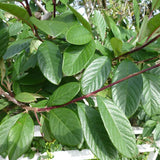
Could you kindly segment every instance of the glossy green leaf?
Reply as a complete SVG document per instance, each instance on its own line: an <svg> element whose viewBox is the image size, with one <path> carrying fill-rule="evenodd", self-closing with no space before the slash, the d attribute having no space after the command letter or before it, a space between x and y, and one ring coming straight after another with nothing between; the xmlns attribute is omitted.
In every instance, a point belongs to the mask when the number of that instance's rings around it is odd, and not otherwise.
<svg viewBox="0 0 160 160"><path fill-rule="evenodd" d="M122 48L123 44L121 40L117 38L113 37L110 41L112 48L114 52L115 56L118 56L122 54Z"/></svg>
<svg viewBox="0 0 160 160"><path fill-rule="evenodd" d="M103 56L101 57L100 57L96 59L87 67L82 76L81 83L81 89L83 94L87 94L92 92L96 90L101 88L103 86L107 79L109 75L111 68L111 63L109 59L107 57Z"/></svg>
<svg viewBox="0 0 160 160"><path fill-rule="evenodd" d="M93 22L96 27L96 30L97 32L100 36L102 40L103 41L104 41L106 32L106 23L104 18L100 11L95 10L94 13Z"/></svg>
<svg viewBox="0 0 160 160"><path fill-rule="evenodd" d="M38 50L38 63L41 70L43 74L51 83L55 84L59 84L61 80L62 76L62 56L59 50L58 46L53 43L48 41L44 41L40 46Z"/></svg>
<svg viewBox="0 0 160 160"><path fill-rule="evenodd" d="M81 143L82 139L83 136L82 131L79 120L77 116L74 112L69 109L65 108L59 108L52 110L49 114L49 120L51 131L54 136L61 144L71 146L76 146Z"/></svg>
<svg viewBox="0 0 160 160"><path fill-rule="evenodd" d="M67 42L68 42L75 45L83 45L90 42L92 39L92 35L87 29L80 25L75 25L73 26L68 30L66 34L66 38Z"/></svg>
<svg viewBox="0 0 160 160"><path fill-rule="evenodd" d="M86 66L89 60L93 57L95 50L95 45L94 41L91 41L91 42L83 46L70 45L65 51L64 53L63 60L62 71L63 69L64 74L68 76L77 74L78 73Z"/></svg>
<svg viewBox="0 0 160 160"><path fill-rule="evenodd" d="M115 159L115 158L117 155L116 149L115 148L111 142L105 129L100 116L96 110L88 106L87 106L83 103L77 103L78 105L78 112L81 123L84 136L87 143L91 151L95 154L98 159L103 160L110 160Z"/></svg>
<svg viewBox="0 0 160 160"><path fill-rule="evenodd" d="M21 39L19 40L18 40L12 43L8 48L6 52L3 57L5 60L11 58L17 54L24 50L27 51L29 50L29 47L32 39L22 39L24 40Z"/></svg>
<svg viewBox="0 0 160 160"><path fill-rule="evenodd" d="M116 106L113 102L102 97L98 97L97 100L98 105L101 116L105 127L112 142L119 152L125 156L129 158L133 158L134 157L138 154L138 150L136 144L136 139L129 121L127 118L118 106Z"/></svg>
<svg viewBox="0 0 160 160"><path fill-rule="evenodd" d="M1 110L10 104L9 103L9 102L4 99L0 99L0 110Z"/></svg>
<svg viewBox="0 0 160 160"><path fill-rule="evenodd" d="M69 5L68 6L70 9L74 14L77 18L89 32L92 32L91 26L87 20L78 12L72 7Z"/></svg>
<svg viewBox="0 0 160 160"><path fill-rule="evenodd" d="M66 27L65 23L57 21L49 20L42 20L44 21L36 19L35 17L31 17L30 19L35 26L45 33L51 36L56 37L63 33L64 33L67 28L67 25Z"/></svg>
<svg viewBox="0 0 160 160"><path fill-rule="evenodd" d="M61 105L66 103L72 100L78 93L80 89L80 86L78 82L69 82L71 83L67 83L61 86L55 90L49 100L47 105L49 106L56 105Z"/></svg>
<svg viewBox="0 0 160 160"><path fill-rule="evenodd" d="M9 35L7 26L0 18L0 58L4 55L7 49L9 40Z"/></svg>
<svg viewBox="0 0 160 160"><path fill-rule="evenodd" d="M22 92L20 93L15 96L16 100L20 101L21 102L28 103L36 101L36 99L34 95L30 93L24 92Z"/></svg>
<svg viewBox="0 0 160 160"><path fill-rule="evenodd" d="M159 8L160 6L160 1L158 0L152 0L152 10L155 10Z"/></svg>
<svg viewBox="0 0 160 160"><path fill-rule="evenodd" d="M140 16L140 12L137 0L133 0L133 5L134 13L136 20L136 25L138 30L139 30Z"/></svg>
<svg viewBox="0 0 160 160"><path fill-rule="evenodd" d="M20 19L25 23L31 27L33 27L33 26L30 20L30 17L27 11L23 8L13 4L5 3L0 3L0 9L1 9L10 13L11 14L12 14Z"/></svg>
<svg viewBox="0 0 160 160"><path fill-rule="evenodd" d="M13 116L3 121L0 125L0 153L2 153L6 151L7 151L8 147L8 141L7 143L8 139L8 136L9 132L12 127L16 122L22 115L23 114L19 114L15 116Z"/></svg>
<svg viewBox="0 0 160 160"><path fill-rule="evenodd" d="M18 120L11 129L9 133L8 140L8 151L9 159L12 160L16 160L29 149L31 143L34 135L34 124L29 114L25 113L22 117L18 119Z"/></svg>
<svg viewBox="0 0 160 160"><path fill-rule="evenodd" d="M160 113L160 103L159 99L160 95L160 68L156 68L152 70L143 74L143 98L142 100L144 109L147 114L151 116L151 115L155 115Z"/></svg>
<svg viewBox="0 0 160 160"><path fill-rule="evenodd" d="M142 77L143 76L140 75L136 76L124 81L117 84L112 87L112 94L113 100L117 106L121 108L123 110L127 117L129 117L134 114L138 107L143 89L143 82ZM116 71L114 74L113 81L114 82L123 78L129 75L139 71L135 64L133 62L129 61L126 60L126 61L121 62Z"/></svg>

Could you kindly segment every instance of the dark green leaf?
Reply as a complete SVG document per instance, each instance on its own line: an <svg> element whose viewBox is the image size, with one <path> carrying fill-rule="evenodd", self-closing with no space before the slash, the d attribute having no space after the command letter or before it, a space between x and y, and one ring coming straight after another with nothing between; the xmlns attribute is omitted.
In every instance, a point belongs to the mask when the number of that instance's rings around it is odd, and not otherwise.
<svg viewBox="0 0 160 160"><path fill-rule="evenodd" d="M78 73L86 66L89 60L93 57L95 50L95 45L94 41L91 41L91 42L83 46L78 46L72 45L67 48L64 53L63 61L63 65L62 67L64 74L68 76L77 74Z"/></svg>
<svg viewBox="0 0 160 160"><path fill-rule="evenodd" d="M41 70L43 74L48 80L54 84L59 84L61 80L62 76L62 56L59 50L58 46L53 43L48 41L44 41L40 46L38 50L38 63Z"/></svg>
<svg viewBox="0 0 160 160"><path fill-rule="evenodd" d="M138 154L138 150L136 144L136 139L129 121L127 118L118 106L116 106L112 101L105 99L107 98L98 97L97 99L98 105L103 122L105 127L112 142L119 152L125 156L129 158L133 158L134 157Z"/></svg>
<svg viewBox="0 0 160 160"><path fill-rule="evenodd" d="M9 103L9 102L4 99L0 99L0 110L1 110L10 104Z"/></svg>
<svg viewBox="0 0 160 160"><path fill-rule="evenodd" d="M64 104L68 102L74 98L76 96L80 89L80 86L78 82L71 82L66 84L65 84L61 86L53 92L53 93L49 100L47 105L50 106L55 105L59 105Z"/></svg>
<svg viewBox="0 0 160 160"><path fill-rule="evenodd" d="M87 94L92 92L96 90L101 88L103 86L107 79L109 75L111 68L111 63L109 59L107 57L103 56L101 57L100 57L94 60L86 69L82 76L81 83L81 87L83 94Z"/></svg>
<svg viewBox="0 0 160 160"><path fill-rule="evenodd" d="M143 89L143 82L142 77L143 76L140 75L136 76L124 81L117 84L112 87L112 94L113 100L117 106L121 108L123 110L127 117L129 117L134 114L138 107ZM139 71L135 64L132 62L127 60L122 62L121 63L116 71L114 75L113 82L115 82L129 75Z"/></svg>
<svg viewBox="0 0 160 160"><path fill-rule="evenodd" d="M54 136L58 141L64 145L72 146L76 146L81 143L83 135L82 136L82 132L79 120L75 113L69 109L65 108L58 108L51 111L50 110L49 120L51 131Z"/></svg>
<svg viewBox="0 0 160 160"><path fill-rule="evenodd" d="M96 110L88 106L84 106L86 105L82 103L77 103L78 105L78 112L82 127L85 139L91 151L96 155L98 159L103 160L108 160L115 159L115 158L117 155L115 147L112 144L105 129L101 119L100 116Z"/></svg>
<svg viewBox="0 0 160 160"><path fill-rule="evenodd" d="M76 45L83 45L90 42L92 39L92 35L87 29L80 25L75 25L69 29L66 34L66 40L70 43Z"/></svg>
<svg viewBox="0 0 160 160"><path fill-rule="evenodd" d="M18 119L18 120L11 129L9 133L8 140L8 151L9 159L12 160L16 160L29 149L31 143L34 135L34 124L29 114L25 113L22 117Z"/></svg>
<svg viewBox="0 0 160 160"><path fill-rule="evenodd" d="M18 100L18 101L26 103L30 103L31 102L36 101L36 99L34 95L30 93L24 92L22 92L18 94L14 97Z"/></svg>

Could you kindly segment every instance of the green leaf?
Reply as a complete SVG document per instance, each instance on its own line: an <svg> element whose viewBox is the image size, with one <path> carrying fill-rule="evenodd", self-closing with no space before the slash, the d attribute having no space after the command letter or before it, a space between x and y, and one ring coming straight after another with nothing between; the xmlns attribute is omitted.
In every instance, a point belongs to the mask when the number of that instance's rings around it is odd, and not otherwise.
<svg viewBox="0 0 160 160"><path fill-rule="evenodd" d="M64 74L68 76L77 74L78 73L86 66L89 60L93 57L95 50L95 45L94 41L91 41L91 42L83 46L70 45L65 51L64 53L63 60L62 71L63 69Z"/></svg>
<svg viewBox="0 0 160 160"><path fill-rule="evenodd" d="M0 58L4 55L7 49L9 40L9 35L7 26L0 18Z"/></svg>
<svg viewBox="0 0 160 160"><path fill-rule="evenodd" d="M16 122L22 115L23 114L18 114L18 115L10 117L10 118L3 121L0 125L0 153L2 153L6 151L7 151L8 147L8 143L7 141L9 132L12 127Z"/></svg>
<svg viewBox="0 0 160 160"><path fill-rule="evenodd" d="M111 142L105 129L101 119L100 116L96 110L82 103L77 103L78 105L78 112L81 123L84 136L87 143L91 151L96 155L98 159L103 160L108 160L115 159L115 158L117 155L116 149L115 148Z"/></svg>
<svg viewBox="0 0 160 160"><path fill-rule="evenodd" d="M159 114L160 112L160 103L159 99L160 95L160 68L154 68L156 69L152 69L152 70L147 72L143 74L143 100L142 98L143 106L145 111L149 116Z"/></svg>
<svg viewBox="0 0 160 160"><path fill-rule="evenodd" d="M143 89L143 82L142 77L143 76L140 75L136 76L124 81L117 84L112 87L112 94L113 100L117 106L121 108L123 110L127 117L129 117L134 114L138 107ZM115 73L113 78L113 82L115 82L129 75L139 71L134 63L126 60L126 61L121 62L121 63Z"/></svg>
<svg viewBox="0 0 160 160"><path fill-rule="evenodd" d="M53 93L49 100L47 105L49 106L60 105L64 104L72 100L78 93L80 89L80 86L78 82L72 82L65 84L56 89Z"/></svg>
<svg viewBox="0 0 160 160"><path fill-rule="evenodd" d="M117 38L113 37L110 41L112 48L116 57L122 54L122 48L123 44L121 40Z"/></svg>
<svg viewBox="0 0 160 160"><path fill-rule="evenodd" d="M89 32L92 32L92 30L91 26L87 20L79 13L73 8L69 5L68 6L70 9L74 14L77 18Z"/></svg>
<svg viewBox="0 0 160 160"><path fill-rule="evenodd" d="M5 60L11 58L17 54L24 50L27 51L28 51L30 44L32 39L22 39L18 40L12 43L8 48L6 52L3 57Z"/></svg>
<svg viewBox="0 0 160 160"><path fill-rule="evenodd" d="M159 8L160 6L160 1L158 0L152 0L152 10L155 10Z"/></svg>
<svg viewBox="0 0 160 160"><path fill-rule="evenodd" d="M133 158L134 157L138 154L138 150L136 144L136 139L129 121L122 111L117 107L114 103L107 99L102 97L98 97L97 100L100 113L105 127L112 142L119 152L125 156L129 158Z"/></svg>
<svg viewBox="0 0 160 160"><path fill-rule="evenodd" d="M105 38L106 28L106 23L104 18L100 11L95 10L94 13L93 22L96 27L97 32L100 36L102 40L103 42Z"/></svg>
<svg viewBox="0 0 160 160"><path fill-rule="evenodd" d="M83 136L79 120L77 116L74 112L69 109L65 108L59 108L52 110L49 114L49 120L51 131L54 136L61 144L71 146L76 146L81 143Z"/></svg>
<svg viewBox="0 0 160 160"><path fill-rule="evenodd" d="M77 45L83 45L90 42L92 39L92 35L87 29L80 25L76 25L72 26L67 32L66 35L66 39L69 43Z"/></svg>
<svg viewBox="0 0 160 160"><path fill-rule="evenodd" d="M8 140L8 151L9 159L12 160L16 160L29 149L31 143L34 135L34 124L29 114L25 113L22 117L18 119L18 120L11 129L9 133Z"/></svg>
<svg viewBox="0 0 160 160"><path fill-rule="evenodd" d="M28 103L36 101L36 99L34 95L30 93L24 92L22 92L20 93L15 96L16 100L20 101L21 102Z"/></svg>
<svg viewBox="0 0 160 160"><path fill-rule="evenodd" d="M153 134L154 138L155 141L160 140L160 124L159 122L156 126L156 127Z"/></svg>
<svg viewBox="0 0 160 160"><path fill-rule="evenodd" d="M58 46L53 43L48 41L44 41L40 46L38 50L38 63L41 70L43 74L51 83L55 84L59 84L61 80L62 76L62 56L59 50Z"/></svg>
<svg viewBox="0 0 160 160"><path fill-rule="evenodd" d="M42 100L36 103L31 103L30 105L35 108L45 108L47 105L48 100Z"/></svg>
<svg viewBox="0 0 160 160"><path fill-rule="evenodd" d="M10 104L9 103L9 102L4 99L0 99L0 110L1 110Z"/></svg>
<svg viewBox="0 0 160 160"><path fill-rule="evenodd" d="M86 69L82 76L81 83L81 89L83 94L87 94L92 92L96 90L101 88L103 86L107 79L109 75L111 68L111 63L109 59L107 57L103 56L101 57L100 57L94 60Z"/></svg>
<svg viewBox="0 0 160 160"><path fill-rule="evenodd" d="M133 5L134 13L136 20L137 29L139 30L140 14L140 12L137 0L133 0Z"/></svg>
<svg viewBox="0 0 160 160"><path fill-rule="evenodd" d="M10 13L11 14L12 14L20 19L25 23L31 27L33 27L33 25L30 20L30 17L27 11L23 8L13 4L4 3L0 3L0 9L1 9Z"/></svg>
<svg viewBox="0 0 160 160"><path fill-rule="evenodd" d="M47 34L54 37L54 38L65 32L65 31L67 28L66 24L62 22L50 20L42 20L44 21L36 19L35 17L31 17L30 19L32 23L42 31Z"/></svg>
<svg viewBox="0 0 160 160"><path fill-rule="evenodd" d="M156 126L148 126L150 127L146 126L143 128L143 131L142 136L145 137L151 136L152 133L155 127Z"/></svg>

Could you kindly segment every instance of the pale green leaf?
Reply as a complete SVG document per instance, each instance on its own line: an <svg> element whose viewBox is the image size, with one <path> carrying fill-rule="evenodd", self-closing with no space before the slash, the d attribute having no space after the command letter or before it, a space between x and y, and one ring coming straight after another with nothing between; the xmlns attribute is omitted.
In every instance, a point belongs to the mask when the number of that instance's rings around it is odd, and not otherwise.
<svg viewBox="0 0 160 160"><path fill-rule="evenodd" d="M36 101L36 99L34 95L30 93L24 92L22 92L20 93L15 96L16 100L21 101L19 102L29 103L35 101Z"/></svg>
<svg viewBox="0 0 160 160"><path fill-rule="evenodd" d="M133 5L134 13L136 20L137 31L138 30L139 30L140 16L140 12L137 0L133 0Z"/></svg>

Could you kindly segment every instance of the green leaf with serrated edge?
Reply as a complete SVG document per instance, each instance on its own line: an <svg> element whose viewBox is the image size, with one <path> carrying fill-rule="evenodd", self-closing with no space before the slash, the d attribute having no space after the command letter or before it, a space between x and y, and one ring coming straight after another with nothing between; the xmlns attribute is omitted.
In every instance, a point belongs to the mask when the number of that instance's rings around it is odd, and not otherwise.
<svg viewBox="0 0 160 160"><path fill-rule="evenodd" d="M92 35L87 29L80 25L75 25L73 26L68 30L66 34L66 38L67 42L68 42L75 45L83 45L90 42L92 39Z"/></svg>
<svg viewBox="0 0 160 160"><path fill-rule="evenodd" d="M115 56L118 56L122 54L122 48L123 44L121 40L117 38L113 37L110 41L112 47L114 52Z"/></svg>
<svg viewBox="0 0 160 160"><path fill-rule="evenodd" d="M155 10L159 8L160 6L160 1L158 0L152 0L152 10Z"/></svg>
<svg viewBox="0 0 160 160"><path fill-rule="evenodd" d="M0 3L0 9L1 9L10 13L11 14L12 14L20 19L25 23L31 27L33 27L33 25L30 20L30 17L27 11L23 8L13 4L4 3Z"/></svg>
<svg viewBox="0 0 160 160"><path fill-rule="evenodd" d="M103 42L105 38L106 28L106 23L104 18L100 11L95 10L94 12L93 21L94 25L96 26L96 30L97 32L100 36Z"/></svg>
<svg viewBox="0 0 160 160"><path fill-rule="evenodd" d="M15 96L16 100L20 101L21 102L28 103L36 101L36 99L34 95L30 93L26 92L22 92L20 93Z"/></svg>
<svg viewBox="0 0 160 160"><path fill-rule="evenodd" d="M101 88L103 86L107 79L109 75L111 68L111 64L110 59L106 58L108 57L102 56L96 59L87 67L82 76L81 83L81 89L83 94L87 94L92 92L96 90Z"/></svg>
<svg viewBox="0 0 160 160"><path fill-rule="evenodd" d="M138 152L138 150L136 144L136 139L129 121L127 118L118 106L116 106L113 102L102 97L97 97L97 101L99 109L104 125L113 144L117 149L120 153L129 158L132 158L136 156Z"/></svg>
<svg viewBox="0 0 160 160"><path fill-rule="evenodd" d="M140 12L137 0L133 0L133 5L134 13L136 20L136 25L138 30L139 30L140 16Z"/></svg>
<svg viewBox="0 0 160 160"><path fill-rule="evenodd" d="M160 112L160 103L159 99L160 95L160 67L153 69L152 70L147 72L143 74L143 95L142 99L143 107L145 111L149 116L159 114Z"/></svg>
<svg viewBox="0 0 160 160"><path fill-rule="evenodd" d="M46 115L41 115L40 121L41 125L41 128L40 128L42 135L43 133L43 138L47 141L51 142L55 139L52 133L51 134L51 130L49 124L49 118L48 114Z"/></svg>
<svg viewBox="0 0 160 160"><path fill-rule="evenodd" d="M95 154L98 159L103 160L112 160L116 158L117 157L117 153L115 148L110 140L102 122L101 118L98 112L94 109L88 106L87 106L83 103L77 103L78 107L78 112L81 123L82 128L85 139L91 151Z"/></svg>
<svg viewBox="0 0 160 160"><path fill-rule="evenodd" d="M83 69L84 69L87 64L92 57L93 57L95 50L95 45L94 41L91 41L91 42L87 44L82 46L70 45L65 51L63 57L63 62L62 69L64 74L68 76L77 74L78 73Z"/></svg>
<svg viewBox="0 0 160 160"><path fill-rule="evenodd" d="M138 107L143 89L143 82L142 77L143 76L139 75L137 76L136 76L124 81L117 84L112 87L112 94L113 100L117 106L123 110L127 117L129 117L134 114ZM115 82L129 75L139 71L135 64L132 62L127 60L122 62L121 62L116 71L113 78L113 82Z"/></svg>
<svg viewBox="0 0 160 160"><path fill-rule="evenodd" d="M8 147L8 143L7 141L9 132L12 127L16 122L22 115L23 114L18 114L18 115L10 117L11 118L8 118L1 123L0 126L0 153L2 153L6 151L7 151Z"/></svg>
<svg viewBox="0 0 160 160"><path fill-rule="evenodd" d="M60 83L62 76L62 56L58 47L58 46L53 43L48 41L44 41L40 46L38 50L38 62L40 69L43 74L51 83L56 84L56 85Z"/></svg>
<svg viewBox="0 0 160 160"><path fill-rule="evenodd" d="M160 124L159 122L156 126L156 127L153 134L154 138L155 141L160 140Z"/></svg>
<svg viewBox="0 0 160 160"><path fill-rule="evenodd" d="M0 110L1 110L10 104L9 103L9 102L4 99L0 99Z"/></svg>
<svg viewBox="0 0 160 160"><path fill-rule="evenodd" d="M71 146L76 146L80 144L83 138L83 136L81 126L79 120L77 116L72 110L65 108L58 108L51 111L50 110L49 116L49 120L51 131L54 136L56 140L58 140L61 144Z"/></svg>
<svg viewBox="0 0 160 160"><path fill-rule="evenodd" d="M22 117L17 120L17 121L11 129L9 133L8 140L8 151L9 159L12 160L16 160L29 149L31 143L34 135L34 124L32 119L28 113L24 113Z"/></svg>
<svg viewBox="0 0 160 160"><path fill-rule="evenodd" d="M32 39L22 39L24 40L21 39L19 40L18 40L12 43L8 48L6 52L3 57L5 60L11 58L17 54L24 50L27 51L28 50Z"/></svg>
<svg viewBox="0 0 160 160"><path fill-rule="evenodd" d="M0 58L4 55L7 49L9 40L9 35L7 26L0 18Z"/></svg>
<svg viewBox="0 0 160 160"><path fill-rule="evenodd" d="M50 97L48 102L47 105L50 106L57 105L61 105L66 103L72 100L78 93L80 89L80 86L78 82L69 82L71 83L67 83L63 85L56 89Z"/></svg>
<svg viewBox="0 0 160 160"><path fill-rule="evenodd" d="M70 9L74 14L77 18L82 24L89 32L92 32L91 25L89 23L82 15L69 5L68 6Z"/></svg>
<svg viewBox="0 0 160 160"><path fill-rule="evenodd" d="M64 33L67 28L67 25L66 27L65 23L57 21L49 20L42 20L44 21L36 19L35 17L31 17L30 19L35 26L45 33L51 36L57 37L58 36L63 33Z"/></svg>
<svg viewBox="0 0 160 160"><path fill-rule="evenodd" d="M108 26L111 30L114 36L119 39L122 40L122 38L121 33L119 29L111 17L109 17L104 11L104 15L107 25L108 23Z"/></svg>

